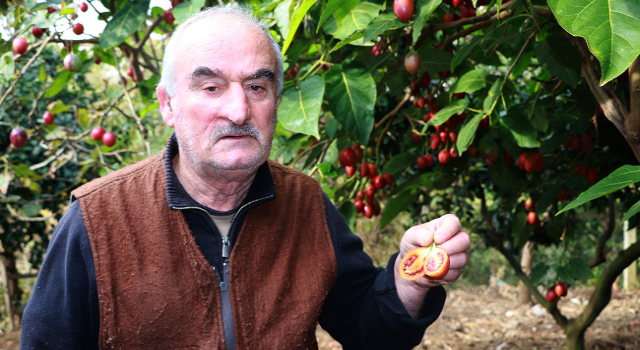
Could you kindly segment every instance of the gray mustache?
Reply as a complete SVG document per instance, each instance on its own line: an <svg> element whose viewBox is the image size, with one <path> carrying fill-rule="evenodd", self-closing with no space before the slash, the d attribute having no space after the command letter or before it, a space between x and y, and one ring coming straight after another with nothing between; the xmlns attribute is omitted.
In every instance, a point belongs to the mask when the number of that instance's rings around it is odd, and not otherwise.
<svg viewBox="0 0 640 350"><path fill-rule="evenodd" d="M228 125L215 131L211 135L211 140L215 141L222 137L229 136L243 136L248 135L260 140L262 139L262 135L256 127L250 124L244 124L240 125L232 124Z"/></svg>

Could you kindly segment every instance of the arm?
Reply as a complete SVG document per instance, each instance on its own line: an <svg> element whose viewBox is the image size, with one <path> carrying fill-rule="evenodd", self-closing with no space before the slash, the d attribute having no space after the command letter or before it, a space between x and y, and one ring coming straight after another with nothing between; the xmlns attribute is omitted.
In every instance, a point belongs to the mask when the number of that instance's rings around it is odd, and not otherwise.
<svg viewBox="0 0 640 350"><path fill-rule="evenodd" d="M390 260L386 269L374 267L371 258L362 251L362 240L351 232L341 215L325 194L325 209L335 251L338 267L338 276L336 284L327 298L320 319L320 325L342 344L345 350L362 349L372 350L379 349L411 349L421 342L425 329L438 318L442 310L446 295L443 287L432 288L424 295L417 320L412 318L399 298L394 276L397 253Z"/></svg>
<svg viewBox="0 0 640 350"><path fill-rule="evenodd" d="M31 296L25 309L22 322L21 349L62 349L67 350L98 349L99 310L96 288L95 274L91 249L78 201L72 204L55 229Z"/></svg>

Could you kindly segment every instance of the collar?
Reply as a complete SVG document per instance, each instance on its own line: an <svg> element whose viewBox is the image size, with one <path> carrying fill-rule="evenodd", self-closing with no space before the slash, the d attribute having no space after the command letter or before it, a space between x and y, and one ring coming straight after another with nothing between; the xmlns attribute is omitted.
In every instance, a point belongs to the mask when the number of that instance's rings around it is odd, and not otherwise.
<svg viewBox="0 0 640 350"><path fill-rule="evenodd" d="M166 194L169 205L172 209L182 209L195 207L204 209L213 215L231 215L248 204L257 202L275 197L275 185L267 162L263 163L259 168L246 196L241 203L239 207L226 212L216 211L199 203L191 197L181 184L172 166L172 158L179 153L178 141L174 131L170 137L165 151L164 160L166 183Z"/></svg>

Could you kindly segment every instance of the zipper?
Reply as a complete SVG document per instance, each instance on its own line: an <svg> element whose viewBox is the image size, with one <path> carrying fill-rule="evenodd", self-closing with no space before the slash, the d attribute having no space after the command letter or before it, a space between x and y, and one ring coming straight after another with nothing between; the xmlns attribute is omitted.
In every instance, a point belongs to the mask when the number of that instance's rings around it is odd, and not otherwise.
<svg viewBox="0 0 640 350"><path fill-rule="evenodd" d="M227 350L235 350L235 336L234 323L231 305L229 287L229 261L231 244L229 234L226 237L221 234L222 248L221 254L223 261L222 268L222 272L216 270L215 266L212 267L215 275L219 282L221 301L223 326L225 335L225 341ZM234 221L243 210L255 203L274 197L272 194L249 202L241 206L234 215L231 221L229 232L234 232ZM188 206L190 207L171 207L175 210L185 210L192 209L204 212L215 228L215 222L207 211L200 207Z"/></svg>

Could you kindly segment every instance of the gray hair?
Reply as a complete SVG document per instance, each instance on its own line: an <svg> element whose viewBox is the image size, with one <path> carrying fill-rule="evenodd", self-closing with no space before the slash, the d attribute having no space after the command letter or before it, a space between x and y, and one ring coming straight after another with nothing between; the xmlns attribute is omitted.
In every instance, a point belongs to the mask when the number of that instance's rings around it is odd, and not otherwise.
<svg viewBox="0 0 640 350"><path fill-rule="evenodd" d="M179 40L186 28L192 24L201 20L208 19L222 15L233 15L238 17L249 26L252 25L266 34L270 41L277 60L277 96L280 96L283 85L283 60L280 47L264 24L254 15L248 7L244 7L236 3L231 3L224 6L220 5L206 9L192 16L186 21L178 26L174 31L165 49L163 60L163 69L159 85L163 86L169 97L174 97L176 93L176 80L175 73L177 53L177 48Z"/></svg>

